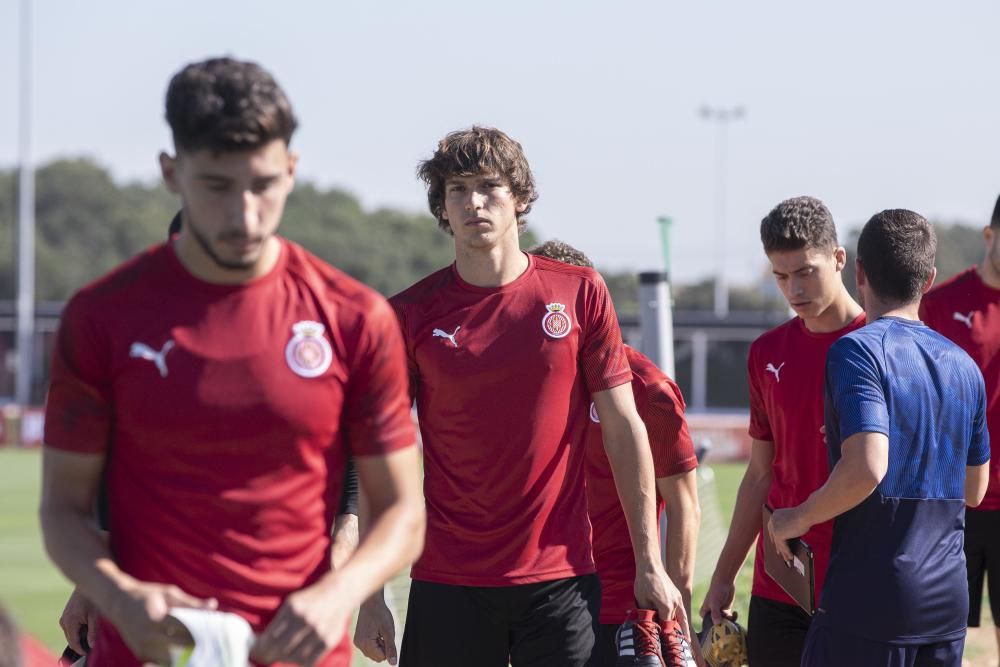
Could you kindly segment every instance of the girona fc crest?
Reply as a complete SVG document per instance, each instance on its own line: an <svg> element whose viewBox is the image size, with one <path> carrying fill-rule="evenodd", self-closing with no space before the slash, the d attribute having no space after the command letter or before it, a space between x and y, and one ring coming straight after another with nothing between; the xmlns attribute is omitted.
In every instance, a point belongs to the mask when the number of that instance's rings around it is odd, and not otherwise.
<svg viewBox="0 0 1000 667"><path fill-rule="evenodd" d="M565 311L565 305L558 303L551 303L546 306L547 312L542 321L542 327L544 332L549 336L553 338L561 338L566 336L569 332L571 328L571 321L568 315Z"/></svg>
<svg viewBox="0 0 1000 667"><path fill-rule="evenodd" d="M590 420L595 423L600 423L600 419L594 402L591 402L589 410Z"/></svg>
<svg viewBox="0 0 1000 667"><path fill-rule="evenodd" d="M333 359L333 351L324 334L325 326L318 322L305 320L295 323L292 327L293 336L289 341L285 350L286 361L290 369L299 376L309 378L320 376L330 367Z"/></svg>

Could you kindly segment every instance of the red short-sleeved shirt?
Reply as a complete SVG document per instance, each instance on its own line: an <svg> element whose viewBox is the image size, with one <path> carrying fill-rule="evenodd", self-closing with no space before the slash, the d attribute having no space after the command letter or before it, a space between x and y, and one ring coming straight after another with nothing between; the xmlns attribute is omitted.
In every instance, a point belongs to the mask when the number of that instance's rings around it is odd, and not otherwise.
<svg viewBox="0 0 1000 667"><path fill-rule="evenodd" d="M587 431L586 460L587 495L590 519L593 529L593 550L596 567L602 586L600 623L620 625L635 606L634 596L635 562L630 537L609 461L604 448L599 419L592 403ZM625 351L632 373L632 389L639 414L646 426L656 478L664 478L694 470L697 465L693 445L684 415L685 404L679 387L644 355L633 348L626 346ZM658 502L658 513L664 508L661 498Z"/></svg>
<svg viewBox="0 0 1000 667"><path fill-rule="evenodd" d="M774 443L772 481L767 498L768 505L774 509L798 506L829 477L828 453L820 429L824 424L824 389L826 353L836 339L866 324L863 313L845 328L830 333L812 333L797 317L763 334L751 345L748 361L750 396L750 437ZM828 565L832 536L832 521L812 527L802 538L814 550L816 595L818 600ZM763 553L765 537L758 539L752 591L754 595L789 604L796 604L765 571Z"/></svg>
<svg viewBox="0 0 1000 667"><path fill-rule="evenodd" d="M595 271L529 255L527 270L513 282L497 288L479 288L463 281L454 266L438 271L392 299L403 327L424 450L428 526L424 553L411 572L414 579L457 585L500 586L539 582L594 572L583 475L584 439L591 394L631 381L613 306L602 279Z"/></svg>
<svg viewBox="0 0 1000 667"><path fill-rule="evenodd" d="M925 295L921 303L920 314L925 323L963 348L978 365L984 377L987 395L987 423L993 455L990 461L990 477L986 495L979 506L968 511L1000 510L1000 456L996 455L1000 448L1000 291L984 283L975 267L971 267L935 288Z"/></svg>
<svg viewBox="0 0 1000 667"><path fill-rule="evenodd" d="M248 284L227 286L202 282L183 269L170 244L155 247L78 292L65 308L57 340L46 413L45 446L77 452L106 454L111 548L118 566L139 580L175 584L194 596L218 598L221 610L239 613L261 632L287 595L317 580L329 567L330 532L338 504L346 455L380 455L415 443L409 411L405 357L393 311L379 295L291 243L283 240L280 258L272 272ZM138 665L109 623L102 623L92 658L95 665ZM331 657L323 665L347 664Z"/></svg>

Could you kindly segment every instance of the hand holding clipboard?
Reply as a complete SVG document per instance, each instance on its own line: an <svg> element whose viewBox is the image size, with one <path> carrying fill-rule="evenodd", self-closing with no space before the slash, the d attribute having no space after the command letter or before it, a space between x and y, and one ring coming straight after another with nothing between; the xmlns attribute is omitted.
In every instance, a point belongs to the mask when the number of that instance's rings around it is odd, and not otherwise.
<svg viewBox="0 0 1000 667"><path fill-rule="evenodd" d="M779 553L768 529L773 512L766 504L762 508L762 533L760 539L764 540L764 564L766 573L808 613L813 614L816 608L815 591L815 572L813 551L805 542L798 538L786 541L791 555L789 562Z"/></svg>

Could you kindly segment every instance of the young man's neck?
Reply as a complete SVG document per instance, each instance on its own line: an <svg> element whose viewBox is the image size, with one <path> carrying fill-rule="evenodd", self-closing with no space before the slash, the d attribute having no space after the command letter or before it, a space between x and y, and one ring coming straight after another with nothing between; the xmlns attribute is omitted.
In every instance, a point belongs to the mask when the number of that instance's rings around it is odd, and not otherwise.
<svg viewBox="0 0 1000 667"><path fill-rule="evenodd" d="M250 282L268 274L277 264L281 254L281 241L274 235L264 241L265 246L258 261L245 269L230 269L219 266L198 244L194 238L182 238L178 236L170 241L173 245L176 256L187 271L200 280L209 283L224 285L237 285Z"/></svg>
<svg viewBox="0 0 1000 667"><path fill-rule="evenodd" d="M456 267L460 276L465 282L478 287L497 287L511 283L527 270L529 263L527 255L521 251L516 236L513 242L502 243L486 248L473 248L456 245Z"/></svg>
<svg viewBox="0 0 1000 667"><path fill-rule="evenodd" d="M916 321L920 321L919 312L920 299L914 302L904 304L892 303L885 303L873 298L867 299L865 312L866 316L866 322L869 324L883 317L893 317Z"/></svg>
<svg viewBox="0 0 1000 667"><path fill-rule="evenodd" d="M983 260L977 267L977 273L984 284L994 289L1000 289L1000 274L994 266L988 255Z"/></svg>
<svg viewBox="0 0 1000 667"><path fill-rule="evenodd" d="M833 303L815 318L803 319L804 326L812 333L830 333L844 328L856 319L863 311L862 307L852 297L845 287L841 286L840 293Z"/></svg>

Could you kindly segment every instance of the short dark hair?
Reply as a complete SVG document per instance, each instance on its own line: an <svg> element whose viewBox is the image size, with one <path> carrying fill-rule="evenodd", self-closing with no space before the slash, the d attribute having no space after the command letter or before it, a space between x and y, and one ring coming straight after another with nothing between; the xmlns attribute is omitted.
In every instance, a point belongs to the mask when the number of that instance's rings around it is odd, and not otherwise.
<svg viewBox="0 0 1000 667"><path fill-rule="evenodd" d="M429 208L442 230L451 233L450 225L444 217L444 201L445 183L449 178L487 173L495 173L505 180L516 200L527 207L517 215L518 227L523 230L526 224L525 218L538 196L533 175L520 143L496 128L474 126L468 129L451 132L440 141L432 157L419 163L417 173L419 178L426 183Z"/></svg>
<svg viewBox="0 0 1000 667"><path fill-rule="evenodd" d="M863 227L858 240L857 257L875 294L882 299L894 303L911 303L919 299L923 289L934 268L937 239L933 228L927 220L915 212L903 209L891 209L875 214Z"/></svg>
<svg viewBox="0 0 1000 667"><path fill-rule="evenodd" d="M838 246L836 229L832 215L827 207L819 199L808 196L801 196L782 201L776 206L761 220L760 235L765 252L810 249L832 250Z"/></svg>
<svg viewBox="0 0 1000 667"><path fill-rule="evenodd" d="M269 72L256 63L224 57L189 64L171 79L166 96L166 119L171 129L176 149L223 151L254 150L278 138L288 144L297 126L297 121L287 96Z"/></svg>
<svg viewBox="0 0 1000 667"><path fill-rule="evenodd" d="M529 249L528 253L544 257L565 263L577 266L593 268L593 263L583 252L560 240L556 239L552 239Z"/></svg>
<svg viewBox="0 0 1000 667"><path fill-rule="evenodd" d="M995 227L1000 227L1000 196L998 196L992 215L990 223L990 226Z"/></svg>

